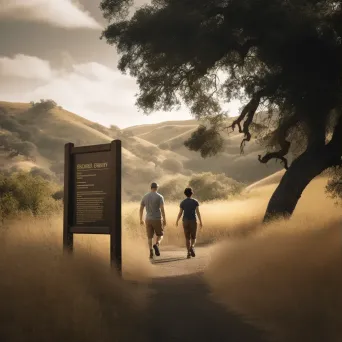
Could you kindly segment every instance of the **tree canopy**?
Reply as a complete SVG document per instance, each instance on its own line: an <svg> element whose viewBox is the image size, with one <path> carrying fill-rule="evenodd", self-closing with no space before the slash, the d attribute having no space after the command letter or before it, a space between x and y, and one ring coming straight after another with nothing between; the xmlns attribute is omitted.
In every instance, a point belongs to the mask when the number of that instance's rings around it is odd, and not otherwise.
<svg viewBox="0 0 342 342"><path fill-rule="evenodd" d="M208 125L200 127L187 143L188 148L200 151L204 157L221 151L222 141L219 136L226 126L225 114L220 104L239 98L245 105L231 126L233 130L237 127L244 136L241 147L252 138L251 129L259 123L257 113L262 112L273 124L262 122L260 127L266 130L269 141L277 148L259 157L260 162L266 163L273 158L281 159L286 169L290 168L286 158L292 143L296 140L306 144L297 157L309 155L321 161L321 166L314 169L316 173L333 166L340 166L342 153L342 44L342 1L319 0L152 0L151 4L143 6L130 15L133 0L103 0L100 6L109 23L102 36L110 44L115 44L121 57L118 66L121 71L128 72L136 78L140 89L136 104L147 113L158 110L173 110L185 103L195 117L207 119Z"/></svg>

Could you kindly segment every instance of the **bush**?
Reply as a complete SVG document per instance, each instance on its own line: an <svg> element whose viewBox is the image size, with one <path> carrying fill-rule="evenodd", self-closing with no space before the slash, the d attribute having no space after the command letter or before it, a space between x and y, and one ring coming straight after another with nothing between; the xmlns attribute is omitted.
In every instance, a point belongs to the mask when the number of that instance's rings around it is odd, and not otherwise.
<svg viewBox="0 0 342 342"><path fill-rule="evenodd" d="M189 182L189 186L194 189L194 192L197 199L201 201L208 201L220 199L228 199L229 196L235 195L240 193L244 185L228 177L224 174L213 174L208 172L206 173L198 174L191 177Z"/></svg>
<svg viewBox="0 0 342 342"><path fill-rule="evenodd" d="M44 171L42 168L37 167L33 167L30 171L30 174L34 176L39 176L45 180L50 181L52 180L52 176Z"/></svg>
<svg viewBox="0 0 342 342"><path fill-rule="evenodd" d="M171 201L175 201L175 200L179 201L183 196L184 189L188 186L189 181L187 177L180 176L182 177L173 178L165 182L160 184L160 193L164 195L166 200Z"/></svg>
<svg viewBox="0 0 342 342"><path fill-rule="evenodd" d="M54 193L53 192L52 198L55 200L63 200L64 196L64 190L62 189L63 190L59 190Z"/></svg>
<svg viewBox="0 0 342 342"><path fill-rule="evenodd" d="M183 165L181 162L174 159L166 159L161 163L161 167L165 170L167 170L172 172L179 173L183 171Z"/></svg>
<svg viewBox="0 0 342 342"><path fill-rule="evenodd" d="M334 168L330 170L329 169L327 173L330 177L330 178L326 187L326 191L329 195L330 198L334 199L338 202L342 202L342 167L337 167L339 168Z"/></svg>
<svg viewBox="0 0 342 342"><path fill-rule="evenodd" d="M184 195L184 189L187 187L192 187L194 191L194 197L200 201L209 201L222 199L226 199L231 196L239 194L245 185L221 174L213 174L209 172L207 173L196 174L189 177L183 175L172 178L160 184L160 191L169 201L180 200Z"/></svg>
<svg viewBox="0 0 342 342"><path fill-rule="evenodd" d="M41 99L40 102L36 102L36 103L33 101L30 102L32 108L38 111L42 112L46 112L56 107L57 107L57 103L54 101L50 99L44 100L45 99Z"/></svg>
<svg viewBox="0 0 342 342"><path fill-rule="evenodd" d="M16 214L19 211L28 212L36 216L43 214L47 214L51 213L59 208L60 204L53 199L54 189L54 185L40 176L21 171L10 174L6 173L0 174L0 197L1 215L3 219Z"/></svg>
<svg viewBox="0 0 342 342"><path fill-rule="evenodd" d="M4 193L0 198L0 214L2 223L7 217L8 217L17 213L19 208L19 204L18 200L14 197L12 193Z"/></svg>
<svg viewBox="0 0 342 342"><path fill-rule="evenodd" d="M19 142L15 142L11 143L10 147L17 152L22 155L28 157L36 156L37 154L37 147L33 143L26 141L17 141Z"/></svg>

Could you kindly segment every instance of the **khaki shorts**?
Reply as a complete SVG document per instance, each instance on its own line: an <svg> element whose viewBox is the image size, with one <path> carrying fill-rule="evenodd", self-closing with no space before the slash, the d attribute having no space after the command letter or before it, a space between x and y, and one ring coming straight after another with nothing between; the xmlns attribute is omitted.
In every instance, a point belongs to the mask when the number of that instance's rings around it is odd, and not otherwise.
<svg viewBox="0 0 342 342"><path fill-rule="evenodd" d="M154 235L155 232L156 236L163 236L163 228L162 221L160 220L147 220L145 221L146 227L147 235L149 239L152 239Z"/></svg>
<svg viewBox="0 0 342 342"><path fill-rule="evenodd" d="M192 239L192 240L196 239L197 229L197 221L195 220L185 220L184 222L183 220L183 225L185 237L187 240Z"/></svg>

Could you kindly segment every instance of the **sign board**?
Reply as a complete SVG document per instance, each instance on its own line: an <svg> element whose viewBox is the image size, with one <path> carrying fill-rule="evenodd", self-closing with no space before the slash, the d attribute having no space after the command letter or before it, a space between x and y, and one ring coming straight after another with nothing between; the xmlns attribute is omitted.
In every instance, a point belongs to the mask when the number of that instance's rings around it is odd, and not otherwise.
<svg viewBox="0 0 342 342"><path fill-rule="evenodd" d="M121 140L115 140L108 144L76 147L71 142L65 145L64 195L64 222L63 239L64 251L73 252L73 234L106 234L110 235L110 256L111 264L117 267L121 273L121 262L122 258L121 243Z"/></svg>

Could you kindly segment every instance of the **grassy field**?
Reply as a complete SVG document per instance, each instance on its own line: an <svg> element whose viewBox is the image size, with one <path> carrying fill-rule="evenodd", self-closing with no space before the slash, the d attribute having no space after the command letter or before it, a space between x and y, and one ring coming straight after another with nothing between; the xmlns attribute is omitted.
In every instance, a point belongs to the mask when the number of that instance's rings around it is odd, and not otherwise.
<svg viewBox="0 0 342 342"><path fill-rule="evenodd" d="M342 263L342 212L341 207L336 207L333 202L325 197L323 189L326 179L318 179L311 184L304 194L292 219L288 222L281 222L262 229L255 229L255 233L246 238L235 237L216 245L213 249L212 261L206 273L206 278L211 287L216 299L260 329L268 331L272 341L287 342L319 341L336 342L342 340L342 333L340 328L342 321L342 297L340 293L342 285L341 267ZM261 201L265 201L274 186L259 188L257 194ZM250 221L242 225L241 230L250 227ZM247 205L246 210L254 210Z"/></svg>
<svg viewBox="0 0 342 342"><path fill-rule="evenodd" d="M341 246L341 231L342 210L326 198L324 192L325 179L321 178L314 181L305 192L292 219L288 222L261 228L260 221L274 184L256 187L242 197L227 201L202 203L201 208L204 226L198 237L198 244L209 244L212 252L210 264L204 275L216 299L257 327L270 332L275 341L319 341L336 342L342 339L339 327L342 322L342 302L340 294L342 279L340 270L342 261ZM139 203L124 203L123 209L124 281L108 269L109 243L107 236L75 236L75 257L67 259L63 257L61 245L62 217L58 216L47 219L23 218L0 229L0 341L111 341L126 340L143 341L144 336L139 327L143 326L147 308L149 295L147 284L158 266L150 264L144 228L139 225L138 216ZM166 212L168 223L163 244L176 247L184 247L182 228L174 226L179 204L166 202ZM131 329L131 322L135 322L136 329Z"/></svg>

